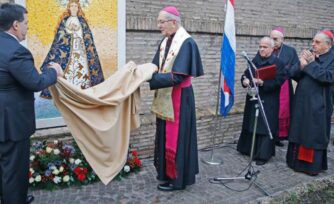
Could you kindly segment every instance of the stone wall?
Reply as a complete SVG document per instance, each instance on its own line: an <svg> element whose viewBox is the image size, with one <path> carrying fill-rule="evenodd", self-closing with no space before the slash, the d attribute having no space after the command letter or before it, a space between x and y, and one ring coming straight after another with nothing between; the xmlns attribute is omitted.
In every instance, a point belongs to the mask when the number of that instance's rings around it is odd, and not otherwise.
<svg viewBox="0 0 334 204"><path fill-rule="evenodd" d="M5 3L9 3L7 2L13 3L15 1L13 0L0 0L0 4Z"/></svg>
<svg viewBox="0 0 334 204"><path fill-rule="evenodd" d="M205 76L193 80L197 110L198 144L201 149L211 144L211 139L214 134L214 127L217 126L216 137L216 143L227 142L235 142L239 136L242 120L242 114L246 91L241 86L239 81L241 73L245 70L245 61L237 55L236 64L235 91L235 105L230 115L226 118L219 118L215 120L214 114L216 108L220 61L220 51L224 20L224 1L216 0L188 1L184 0L167 2L151 0L128 0L126 5L127 19L127 30L126 59L134 61L139 64L151 61L161 39L161 36L156 27L156 20L159 10L166 5L176 5L182 13L182 24L191 34L198 44L201 54L205 70ZM236 30L237 38L237 52L246 51L250 56L254 56L257 50L259 40L262 36L267 35L274 26L283 26L286 31L286 43L295 47L299 53L304 48L309 48L312 37L317 31L326 28L334 28L334 13L330 11L334 2L333 0L321 0L316 2L310 0L284 1L236 0L235 5ZM140 150L143 155L152 156L154 141L154 117L150 114L149 107L151 103L153 93L149 91L147 85L142 85L143 97L142 108L143 120L142 127L137 131L133 132L131 139L131 144ZM326 13L326 16L319 13Z"/></svg>

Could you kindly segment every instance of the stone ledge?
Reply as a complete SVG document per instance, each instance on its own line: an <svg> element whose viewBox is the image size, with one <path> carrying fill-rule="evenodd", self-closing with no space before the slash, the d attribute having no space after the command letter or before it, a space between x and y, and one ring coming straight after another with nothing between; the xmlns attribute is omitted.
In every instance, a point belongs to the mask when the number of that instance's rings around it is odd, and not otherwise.
<svg viewBox="0 0 334 204"><path fill-rule="evenodd" d="M32 137L34 139L47 139L51 138L53 139L58 138L71 136L71 134L69 130L66 126L62 127L58 127L42 129L38 129ZM201 120L203 118L212 117L216 114L215 113L214 109L210 107L206 107L202 108L198 108L196 112L197 118L197 120ZM148 114L144 113L146 114L140 114L141 126L154 124L155 126L155 115L153 114ZM237 110L235 110L230 114L233 115L241 113Z"/></svg>
<svg viewBox="0 0 334 204"><path fill-rule="evenodd" d="M223 34L224 21L213 20L199 19L198 20L192 19L183 19L182 24L189 32L194 33ZM153 31L160 32L157 28L156 22L156 18L150 17L128 15L126 18L126 27L127 31ZM257 24L247 25L240 22L236 22L236 36L263 36L268 35L270 30L275 26L273 25L261 24ZM285 27L286 35L287 38L292 38L311 39L318 30L312 28L306 27Z"/></svg>
<svg viewBox="0 0 334 204"><path fill-rule="evenodd" d="M40 129L36 130L35 134L31 137L32 139L45 140L52 140L61 138L72 137L70 132L66 125L65 127L59 127Z"/></svg>

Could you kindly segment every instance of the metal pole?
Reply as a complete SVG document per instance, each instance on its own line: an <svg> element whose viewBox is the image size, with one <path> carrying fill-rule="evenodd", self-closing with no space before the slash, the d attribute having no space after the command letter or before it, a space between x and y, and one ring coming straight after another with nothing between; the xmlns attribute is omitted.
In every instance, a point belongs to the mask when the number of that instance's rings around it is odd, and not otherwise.
<svg viewBox="0 0 334 204"><path fill-rule="evenodd" d="M220 66L219 76L218 91L217 93L216 108L214 120L214 132L212 138L212 147L210 156L210 160L208 160L208 161L202 158L201 161L204 163L212 165L216 165L223 164L223 163L222 159L221 161L214 160L215 139L216 137L217 129L218 117L219 105L221 81L221 76L222 70ZM224 7L225 13L225 20L226 22L226 17L227 1L229 0L226 0L225 3L225 9ZM224 40L224 36L222 39L222 48L223 46ZM226 33L222 34L225 35L225 34Z"/></svg>
<svg viewBox="0 0 334 204"><path fill-rule="evenodd" d="M259 102L257 97L259 97L258 93L259 92L255 93L257 96L253 95L250 101L252 101L257 104L255 104L254 105L255 111L255 115L253 127L252 139L250 156L248 170L244 177L217 177L213 178L214 181L218 181L237 180L242 180L244 179L248 180L256 185L265 195L270 196L270 194L256 182L253 178L257 176L260 172L259 170L255 171L253 169L252 163L253 161L254 153L256 138L256 133L258 121L259 111ZM249 69L250 71L250 67L248 67Z"/></svg>
<svg viewBox="0 0 334 204"><path fill-rule="evenodd" d="M208 160L208 161L202 158L201 161L207 164L214 165L224 164L223 163L223 161L215 161L213 157L214 157L215 141L217 131L218 117L219 105L220 91L221 77L219 77L218 90L217 94L216 109L214 120L214 132L212 138L212 147L211 149L210 160ZM220 69L219 76L221 76L221 67Z"/></svg>
<svg viewBox="0 0 334 204"><path fill-rule="evenodd" d="M256 135L257 129L257 125L258 117L259 113L258 104L253 105L255 106L255 118L253 131L252 138L252 142L250 156L250 162L254 161L253 160L254 151L255 145Z"/></svg>

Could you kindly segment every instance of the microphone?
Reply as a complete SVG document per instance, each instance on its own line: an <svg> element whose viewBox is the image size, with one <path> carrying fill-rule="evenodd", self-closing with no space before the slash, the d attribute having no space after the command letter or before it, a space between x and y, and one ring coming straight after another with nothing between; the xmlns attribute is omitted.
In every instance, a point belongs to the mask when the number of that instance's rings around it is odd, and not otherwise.
<svg viewBox="0 0 334 204"><path fill-rule="evenodd" d="M245 59L250 60L246 52L244 51L242 51L240 55L244 57Z"/></svg>
<svg viewBox="0 0 334 204"><path fill-rule="evenodd" d="M252 63L247 54L245 51L242 51L240 55L246 59L248 63L252 65Z"/></svg>

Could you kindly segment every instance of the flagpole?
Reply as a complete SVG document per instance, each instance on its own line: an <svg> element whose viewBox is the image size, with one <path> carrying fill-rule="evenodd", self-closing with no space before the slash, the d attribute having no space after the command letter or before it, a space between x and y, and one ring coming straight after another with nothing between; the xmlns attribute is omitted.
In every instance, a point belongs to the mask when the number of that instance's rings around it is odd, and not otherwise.
<svg viewBox="0 0 334 204"><path fill-rule="evenodd" d="M224 163L223 160L215 160L214 158L215 142L217 131L218 117L219 107L219 103L221 88L221 80L222 68L220 67L219 75L218 90L217 94L216 107L215 116L213 120L214 122L214 132L212 138L212 146L210 156L210 160L208 160L208 161L202 158L201 161L204 163L211 165L219 165ZM225 17L224 24L226 23L226 19L227 15L226 16L227 6L227 1L229 0L226 0L225 3ZM224 31L222 39L222 47L223 47L225 31Z"/></svg>
<svg viewBox="0 0 334 204"><path fill-rule="evenodd" d="M202 160L201 161L207 164L214 165L218 165L223 164L223 161L221 160L219 161L214 159L214 157L215 142L217 130L218 119L219 103L221 82L221 77L219 77L218 89L217 96L216 110L214 120L213 118L214 124L214 132L212 138L212 144L210 156L210 160L208 160L208 161L202 158ZM221 73L222 71L220 67L220 71L219 76L221 76Z"/></svg>

